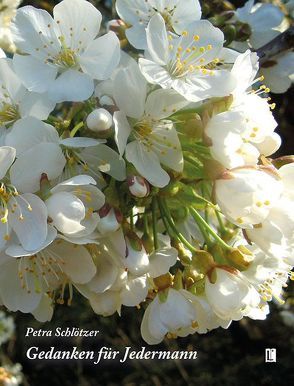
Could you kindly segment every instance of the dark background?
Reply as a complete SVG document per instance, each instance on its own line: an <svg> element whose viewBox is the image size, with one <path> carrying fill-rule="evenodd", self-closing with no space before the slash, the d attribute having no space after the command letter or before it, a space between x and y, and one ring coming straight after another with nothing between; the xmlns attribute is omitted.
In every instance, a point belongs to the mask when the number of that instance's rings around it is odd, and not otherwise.
<svg viewBox="0 0 294 386"><path fill-rule="evenodd" d="M123 352L126 346L131 346L135 351L146 345L140 336L140 323L144 310L124 307L121 315L104 318L95 315L85 300L76 293L71 307L57 305L52 322L45 324L41 324L35 321L32 316L18 313L14 314L16 321L16 330L15 339L5 346L5 352L12 361L21 363L25 377L24 386L113 386L117 385L136 386L194 385L205 386L237 386L286 385L294 383L292 367L294 349L293 327L286 327L280 315L281 309L271 303L271 313L266 321L253 321L245 318L240 322L234 322L228 330L218 329L206 335L195 335L176 340L166 340L159 346L149 348L157 350L197 350L200 358L195 361L134 361L122 364L106 360L95 366L84 362L63 363L59 362L29 361L25 359L25 353L28 347L35 345L47 350L52 346L58 347L64 350L73 346L77 346L85 350L97 350L104 345ZM279 124L278 132L282 135L283 143L278 155L292 154L294 148L292 127L293 121L293 112L292 108L293 88L283 95L271 95L277 106L274 113ZM27 326L45 329L73 326L91 330L100 329L98 338L54 338L24 338ZM264 363L264 348L277 348L277 363ZM49 9L59 1L25 1L23 3ZM111 4L100 1L94 2L107 17L111 19ZM203 1L219 8L226 6L227 1ZM287 302L292 303L293 291L290 287L286 294ZM234 1L234 5L243 5L245 1Z"/></svg>

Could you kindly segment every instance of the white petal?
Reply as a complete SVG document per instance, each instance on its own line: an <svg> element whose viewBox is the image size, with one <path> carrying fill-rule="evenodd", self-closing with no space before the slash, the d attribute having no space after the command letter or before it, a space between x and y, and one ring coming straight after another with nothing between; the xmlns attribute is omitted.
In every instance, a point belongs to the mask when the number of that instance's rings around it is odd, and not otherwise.
<svg viewBox="0 0 294 386"><path fill-rule="evenodd" d="M4 178L8 170L13 163L15 159L16 155L16 150L12 147L7 146L3 146L1 147L0 148L0 180Z"/></svg>
<svg viewBox="0 0 294 386"><path fill-rule="evenodd" d="M10 245L6 250L5 253L10 256L15 258L20 257L30 256L34 255L39 252L39 251L44 249L48 246L55 240L57 236L57 232L55 228L54 227L49 225L47 233L47 237L43 244L38 248L34 250L30 251L28 251L21 246L22 245L14 244Z"/></svg>
<svg viewBox="0 0 294 386"><path fill-rule="evenodd" d="M53 143L43 143L34 147L18 157L17 162L15 162L10 171L10 176L12 184L21 192L37 192L40 188L40 180L42 173L46 173L49 180L53 180L61 175L65 165L66 161L59 146Z"/></svg>
<svg viewBox="0 0 294 386"><path fill-rule="evenodd" d="M91 77L76 70L70 69L61 74L54 82L51 82L48 92L49 98L57 103L64 102L64 101L73 102L85 101L93 94L94 90L94 83Z"/></svg>
<svg viewBox="0 0 294 386"><path fill-rule="evenodd" d="M146 30L146 33L148 50L153 60L157 63L161 65L167 64L168 59L169 55L168 44L169 46L165 22L162 16L157 12L151 19Z"/></svg>
<svg viewBox="0 0 294 386"><path fill-rule="evenodd" d="M148 272L151 277L153 278L166 274L172 266L176 263L178 255L178 251L174 248L170 248L166 247L158 250L154 252L150 255L149 262L149 268Z"/></svg>
<svg viewBox="0 0 294 386"><path fill-rule="evenodd" d="M96 293L102 293L110 289L116 280L119 272L118 268L113 262L110 257L106 252L101 249L96 262L97 272L93 279L89 282L88 286L90 290Z"/></svg>
<svg viewBox="0 0 294 386"><path fill-rule="evenodd" d="M201 8L200 4L198 0L186 0L185 2L185 6L182 6L180 2L178 2L178 5L175 10L172 17L172 24L174 29L176 33L181 34L184 30L186 26L197 20L200 20L201 16Z"/></svg>
<svg viewBox="0 0 294 386"><path fill-rule="evenodd" d="M36 309L41 299L42 294L35 291L35 287L32 281L32 275L27 275L28 285L32 293L28 293L27 290L22 288L21 281L19 277L18 262L16 259L12 258L9 261L1 265L0 276L0 295L4 305L11 311L20 311L26 313L31 312Z"/></svg>
<svg viewBox="0 0 294 386"><path fill-rule="evenodd" d="M90 148L83 150L80 154L81 158L88 164L91 170L95 170L100 171L100 166L109 165L109 170L103 172L110 175L114 178L119 181L124 181L126 178L126 168L125 161L120 158L119 154L106 145L98 145L100 146Z"/></svg>
<svg viewBox="0 0 294 386"><path fill-rule="evenodd" d="M89 282L93 278L96 273L96 268L92 258L90 254L85 247L72 244L62 240L61 242L56 242L50 246L50 251L60 257L65 263L63 266L64 271L74 283L80 284L84 284Z"/></svg>
<svg viewBox="0 0 294 386"><path fill-rule="evenodd" d="M43 294L43 295L40 302L38 306L32 313L36 320L42 323L44 323L51 320L53 315L53 311L52 300L47 294Z"/></svg>
<svg viewBox="0 0 294 386"><path fill-rule="evenodd" d="M23 248L29 251L35 250L44 244L47 237L47 208L43 201L35 195L28 193L16 197L8 202L10 205L17 204L17 207L14 212L9 211L9 215L8 220L16 234ZM22 217L20 219L20 213Z"/></svg>
<svg viewBox="0 0 294 386"><path fill-rule="evenodd" d="M26 6L18 10L14 21L13 30L13 39L19 50L44 59L49 52L53 57L58 53L60 46L60 41L58 40L59 32L59 28L48 12L31 6ZM45 44L46 48L43 48Z"/></svg>
<svg viewBox="0 0 294 386"><path fill-rule="evenodd" d="M94 79L103 80L108 79L118 65L120 60L120 44L118 39L114 32L111 31L106 34L90 43L87 48L79 58L79 62L83 71L89 75Z"/></svg>
<svg viewBox="0 0 294 386"><path fill-rule="evenodd" d="M116 8L117 12L121 19L130 24L137 24L140 18L142 18L142 17L147 19L149 14L152 10L152 8L148 2L147 1L137 0L117 0L116 3Z"/></svg>
<svg viewBox="0 0 294 386"><path fill-rule="evenodd" d="M135 47L137 49L142 50L147 49L147 48L146 27L142 24L136 24L126 30L126 36L131 45Z"/></svg>
<svg viewBox="0 0 294 386"><path fill-rule="evenodd" d="M118 111L114 113L113 119L115 126L115 139L119 152L121 156L124 154L126 147L127 142L132 129L131 128L129 124L126 116L124 112Z"/></svg>
<svg viewBox="0 0 294 386"><path fill-rule="evenodd" d="M47 91L54 81L56 77L57 73L57 68L43 63L43 62L36 59L31 56L22 56L15 53L13 60L13 64L15 71L29 91L43 93Z"/></svg>
<svg viewBox="0 0 294 386"><path fill-rule="evenodd" d="M9 95L12 99L12 101L16 101L18 99L16 98L21 98L25 91L25 89L21 81L17 76L14 71L12 65L12 60L10 59L3 59L1 60L0 61L0 79L1 79L0 83L4 88L5 89L2 88L0 92L1 98L5 98L3 94L4 93L8 93Z"/></svg>
<svg viewBox="0 0 294 386"><path fill-rule="evenodd" d="M89 301L91 306L96 314L104 316L104 317L112 315L120 309L121 304L119 294L116 292L110 291L108 291L102 294L98 294L92 293L89 298Z"/></svg>
<svg viewBox="0 0 294 386"><path fill-rule="evenodd" d="M99 140L91 138L81 137L74 137L72 138L68 138L60 140L59 144L66 146L66 147L77 148L83 148L95 146L101 143L107 142L104 140Z"/></svg>
<svg viewBox="0 0 294 386"><path fill-rule="evenodd" d="M81 221L85 218L86 213L84 204L79 198L72 194L67 192L59 192L52 195L46 202L49 217L52 219L52 224L61 232L69 235L74 234L84 229L84 226L81 225Z"/></svg>
<svg viewBox="0 0 294 386"><path fill-rule="evenodd" d="M81 185L88 185L93 184L91 185L96 185L96 181L90 176L86 175L78 175L60 183L58 185L51 189L51 193L54 193L65 190L64 189L64 187L73 187Z"/></svg>
<svg viewBox="0 0 294 386"><path fill-rule="evenodd" d="M166 186L169 182L170 178L167 172L160 166L160 162L157 156L153 151L149 151L144 145L140 145L137 141L133 141L127 145L126 150L126 156L127 160L135 166L138 172L150 182L154 186L158 187L162 187Z"/></svg>
<svg viewBox="0 0 294 386"><path fill-rule="evenodd" d="M58 144L59 140L59 136L56 130L53 126L47 124L35 118L31 117L28 117L17 121L14 125L12 129L6 136L5 140L6 144L15 148L18 156L26 151L39 144L44 143L53 143Z"/></svg>
<svg viewBox="0 0 294 386"><path fill-rule="evenodd" d="M168 90L161 89L151 92L147 99L145 109L145 113L153 118L158 119L162 119L168 117L184 107L188 105L189 102L182 96L173 90Z"/></svg>
<svg viewBox="0 0 294 386"><path fill-rule="evenodd" d="M62 34L65 38L66 47L67 46L74 49L87 46L98 34L102 18L100 11L89 2L82 0L64 0L55 6L53 12L55 20L60 22L58 24Z"/></svg>
<svg viewBox="0 0 294 386"><path fill-rule="evenodd" d="M147 90L147 83L145 79L141 73L139 68L137 64L134 64L125 69L119 70L114 80L114 98L118 108L126 114L126 116L134 118L139 118L143 116Z"/></svg>
<svg viewBox="0 0 294 386"><path fill-rule="evenodd" d="M41 120L46 120L51 112L54 110L56 104L48 98L47 94L42 94L30 92L25 94L25 97L21 101L19 107L21 117L25 117L29 116L37 118Z"/></svg>
<svg viewBox="0 0 294 386"><path fill-rule="evenodd" d="M162 88L167 89L172 87L173 82L171 77L168 71L166 70L158 64L150 60L145 59L140 57L139 61L139 65L143 75L144 75L147 81L152 84L156 84L158 83Z"/></svg>
<svg viewBox="0 0 294 386"><path fill-rule="evenodd" d="M145 300L148 294L148 288L147 277L145 276L137 277L133 277L129 275L127 283L121 291L121 300L122 304L129 307L133 307L138 305L143 301Z"/></svg>

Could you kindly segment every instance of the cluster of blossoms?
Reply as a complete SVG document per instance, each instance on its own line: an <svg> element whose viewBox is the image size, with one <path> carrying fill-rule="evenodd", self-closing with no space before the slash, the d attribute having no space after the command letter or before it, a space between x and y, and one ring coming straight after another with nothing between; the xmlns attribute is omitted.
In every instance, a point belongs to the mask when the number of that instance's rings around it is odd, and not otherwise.
<svg viewBox="0 0 294 386"><path fill-rule="evenodd" d="M29 6L18 9L11 30L18 54L0 60L0 302L10 310L33 314L41 322L51 320L55 304L72 304L74 293L84 296L96 314L106 316L122 312L123 306L145 308L141 329L142 337L148 344L158 344L167 336L174 337L206 332L219 327L225 328L245 316L255 319L265 319L272 299L283 302L281 297L293 265L293 238L294 224L293 191L294 163L291 157L271 159L282 141L275 131L277 124L272 114L268 88L262 84L257 54L248 49L241 53L229 47L222 30L202 18L198 0L186 0L184 8L180 0L117 0L116 7L120 20L111 21L105 34L99 35L102 14L87 0L63 0L53 9L53 17L45 11ZM251 39L245 42L252 48L260 34L257 28L264 6L255 9L251 1L229 17L233 20L246 20L252 28ZM267 7L269 18L277 12Z"/></svg>
<svg viewBox="0 0 294 386"><path fill-rule="evenodd" d="M17 363L13 365L9 364L6 364L5 356L1 353L0 368L0 386L17 386L21 384L22 380L22 375L21 371L22 369L21 365ZM0 311L0 350L2 345L8 342L13 338L15 327L14 321L12 317L7 315L2 311Z"/></svg>

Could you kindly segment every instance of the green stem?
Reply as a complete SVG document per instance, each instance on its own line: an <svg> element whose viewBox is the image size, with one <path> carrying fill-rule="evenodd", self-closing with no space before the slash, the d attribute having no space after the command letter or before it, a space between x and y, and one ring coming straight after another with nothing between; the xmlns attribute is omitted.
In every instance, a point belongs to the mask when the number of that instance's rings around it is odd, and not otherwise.
<svg viewBox="0 0 294 386"><path fill-rule="evenodd" d="M152 202L152 225L153 233L154 247L156 251L158 248L158 242L157 225L157 215L156 217L157 203L155 197L153 197Z"/></svg>
<svg viewBox="0 0 294 386"><path fill-rule="evenodd" d="M209 225L193 207L190 207L190 212L193 217L197 223L202 225L203 227L223 248L227 250L231 250L233 248L230 246L221 239Z"/></svg>
<svg viewBox="0 0 294 386"><path fill-rule="evenodd" d="M79 130L81 128L85 125L83 124L85 123L81 122L79 123L71 130L70 137L74 137Z"/></svg>
<svg viewBox="0 0 294 386"><path fill-rule="evenodd" d="M163 216L163 218L165 218L169 226L175 234L178 239L192 252L197 252L197 249L192 246L178 230L176 227L174 222L169 212L169 210L164 201L159 197L158 196L158 201L159 207Z"/></svg>

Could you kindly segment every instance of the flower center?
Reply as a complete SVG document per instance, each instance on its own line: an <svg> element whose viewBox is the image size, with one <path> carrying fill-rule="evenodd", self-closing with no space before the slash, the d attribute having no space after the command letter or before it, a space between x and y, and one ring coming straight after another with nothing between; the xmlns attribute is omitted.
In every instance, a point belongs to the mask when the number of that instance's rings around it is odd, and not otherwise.
<svg viewBox="0 0 294 386"><path fill-rule="evenodd" d="M170 34L169 37L170 43L169 48L172 58L166 68L173 78L180 78L184 77L190 73L200 72L200 74L205 75L214 75L214 70L217 66L221 59L216 58L208 61L206 58L207 52L211 51L213 47L210 43L206 46L200 46L196 43L200 40L200 35L193 35L190 42L186 39L189 35L188 31L184 31L182 34L182 44L174 44L173 39L179 39Z"/></svg>
<svg viewBox="0 0 294 386"><path fill-rule="evenodd" d="M69 68L76 67L77 65L77 60L76 56L75 51L69 48L63 48L58 55L53 58L53 63L57 65L65 68Z"/></svg>
<svg viewBox="0 0 294 386"><path fill-rule="evenodd" d="M3 104L0 110L0 125L2 125L4 126L12 123L19 119L20 117L17 106L6 103L3 103Z"/></svg>
<svg viewBox="0 0 294 386"><path fill-rule="evenodd" d="M139 138L144 139L150 136L152 132L152 126L150 121L145 119L143 120L138 122L134 125L135 137L137 133Z"/></svg>

